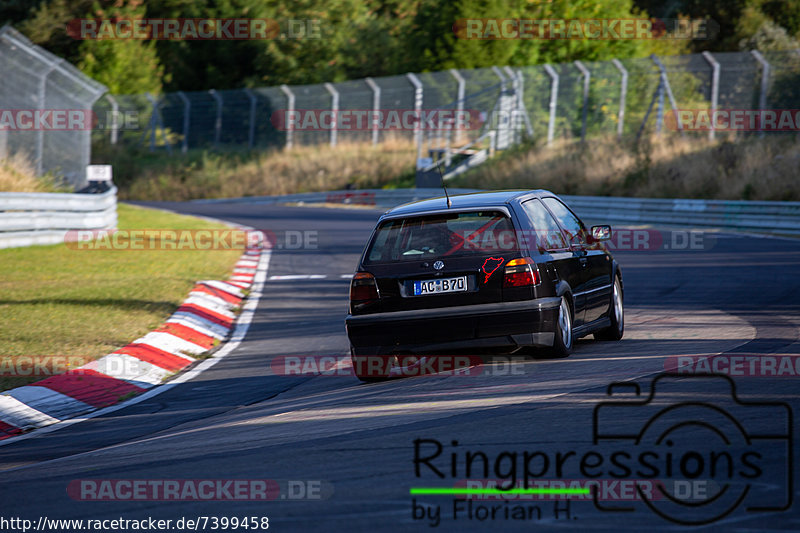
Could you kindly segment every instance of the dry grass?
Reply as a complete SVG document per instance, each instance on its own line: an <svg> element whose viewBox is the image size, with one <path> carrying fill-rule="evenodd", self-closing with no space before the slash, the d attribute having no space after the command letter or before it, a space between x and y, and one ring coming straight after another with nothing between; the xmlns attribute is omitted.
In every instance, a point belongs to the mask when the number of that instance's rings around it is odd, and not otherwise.
<svg viewBox="0 0 800 533"><path fill-rule="evenodd" d="M580 142L562 140L551 146L520 146L506 151L487 163L453 180L450 186L486 189L523 188L546 188L560 194L764 200L800 200L800 187L795 176L800 162L800 144L794 136L777 136L737 138L721 137L710 142L704 134L689 134L685 138L672 134L644 139L638 146L609 137ZM340 189L349 185L357 188L410 187L414 185L415 146L407 140L394 140L375 146L367 143L296 147L290 150L230 153L192 152L184 157L121 151L109 163L115 164L115 178L124 199L181 201L193 199L269 195Z"/></svg>
<svg viewBox="0 0 800 533"><path fill-rule="evenodd" d="M34 166L24 154L18 153L6 159L0 159L0 192L55 192L57 189L49 178L36 178Z"/></svg>
<svg viewBox="0 0 800 533"><path fill-rule="evenodd" d="M493 189L514 188L545 188L561 194L764 200L800 200L800 184L796 177L800 159L800 143L793 137L776 137L708 140L706 136L666 136L648 138L638 148L611 138L590 140L583 144L576 142L563 142L550 147L529 147L504 154L498 159L454 180L453 186Z"/></svg>
<svg viewBox="0 0 800 533"><path fill-rule="evenodd" d="M351 184L357 187L380 187L393 181L404 175L413 174L416 147L410 142L396 140L381 143L377 146L365 143L341 144L334 148L327 146L299 146L289 150L273 150L257 154L215 154L204 152L192 158L173 157L156 165L134 169L130 180L120 184L121 196L126 199L179 201L193 199L269 195L339 189Z"/></svg>

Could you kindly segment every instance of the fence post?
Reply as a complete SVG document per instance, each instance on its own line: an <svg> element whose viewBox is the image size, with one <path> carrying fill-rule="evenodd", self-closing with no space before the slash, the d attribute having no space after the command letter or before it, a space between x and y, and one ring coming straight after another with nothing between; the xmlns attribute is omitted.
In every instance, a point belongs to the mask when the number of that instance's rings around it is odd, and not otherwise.
<svg viewBox="0 0 800 533"><path fill-rule="evenodd" d="M545 63L544 67L551 80L551 86L549 106L549 116L548 125L547 144L549 145L553 142L554 134L557 102L558 95L559 77L558 75L551 65Z"/></svg>
<svg viewBox="0 0 800 533"><path fill-rule="evenodd" d="M118 140L118 130L119 126L118 122L119 110L118 104L111 94L107 94L106 98L111 105L111 109L112 109L110 141L112 145L116 145Z"/></svg>
<svg viewBox="0 0 800 533"><path fill-rule="evenodd" d="M43 110L45 105L46 97L46 85L48 76L62 60L58 60L48 64L48 68L42 73L39 85L38 98L38 109ZM44 130L40 128L37 132L37 137L35 163L37 176L42 175L43 171L44 134Z"/></svg>
<svg viewBox="0 0 800 533"><path fill-rule="evenodd" d="M618 120L617 131L618 139L622 139L624 123L626 101L628 77L628 72L618 59L612 59L612 62L621 74L620 104L619 105Z"/></svg>
<svg viewBox="0 0 800 533"><path fill-rule="evenodd" d="M373 92L373 113L371 118L372 138L372 144L377 145L379 141L379 119L380 107L381 89L371 77L368 77L364 80Z"/></svg>
<svg viewBox="0 0 800 533"><path fill-rule="evenodd" d="M337 144L338 116L339 106L339 94L338 92L331 83L325 83L324 86L327 91L331 94L331 110L333 115L330 134L330 146L334 148Z"/></svg>
<svg viewBox="0 0 800 533"><path fill-rule="evenodd" d="M255 133L256 107L257 107L257 98L249 88L245 88L244 91L247 96L248 96L250 103L249 129L248 134L248 145L249 149L253 149L254 145Z"/></svg>
<svg viewBox="0 0 800 533"><path fill-rule="evenodd" d="M412 73L405 74L414 88L414 107L417 120L417 126L415 129L415 141L417 145L417 159L416 168L418 169L422 168L420 161L422 157L423 149L422 142L423 144L421 113L423 101L423 85L416 75Z"/></svg>
<svg viewBox="0 0 800 533"><path fill-rule="evenodd" d="M465 100L465 80L458 70L453 68L448 70L451 75L456 81L458 85L457 89L456 112L456 121L454 122L455 136L454 140L455 144L460 144L462 140L464 124L463 115Z"/></svg>
<svg viewBox="0 0 800 533"><path fill-rule="evenodd" d="M452 131L454 123L452 119L447 121L448 127L445 133L445 145L444 152L445 170L450 166L452 159L451 145L452 135Z"/></svg>
<svg viewBox="0 0 800 533"><path fill-rule="evenodd" d="M516 98L513 103L510 110L504 108L506 100L505 96L507 92L507 80L500 69L496 66L491 66L492 70L498 77L501 81L501 90L498 102L494 109L497 109L496 120L493 121L495 125L495 131L497 131L496 145L496 149L505 149L514 142L510 132L511 115L516 104Z"/></svg>
<svg viewBox="0 0 800 533"><path fill-rule="evenodd" d="M515 122L518 120L520 113L524 121L527 135L531 138L533 138L533 129L524 102L524 77L521 69L517 69L515 73L511 67L507 66L503 68L511 78L515 80L515 89L517 92L517 96Z"/></svg>
<svg viewBox="0 0 800 533"><path fill-rule="evenodd" d="M582 101L583 99L582 110L581 142L584 142L585 140L587 126L588 106L590 83L591 76L590 72L581 61L577 60L573 62L574 64L582 74L584 78Z"/></svg>
<svg viewBox="0 0 800 533"><path fill-rule="evenodd" d="M176 94L180 97L184 105L183 116L183 136L181 152L185 154L188 150L188 143L190 120L190 115L191 105L190 101L183 91L178 91Z"/></svg>
<svg viewBox="0 0 800 533"><path fill-rule="evenodd" d="M207 92L213 97L216 102L217 106L217 111L215 121L214 145L216 148L219 144L221 136L222 118L222 111L223 101L221 96L216 90L212 89Z"/></svg>
<svg viewBox="0 0 800 533"><path fill-rule="evenodd" d="M286 148L291 149L293 145L294 127L293 119L291 120L293 114L295 110L295 95L287 85L283 84L280 87L281 91L287 96L287 106L286 121L287 125L286 134Z"/></svg>
<svg viewBox="0 0 800 533"><path fill-rule="evenodd" d="M759 110L765 110L767 105L767 95L770 72L770 65L758 50L752 50L750 53L762 67L759 97ZM759 134L759 137L763 138L765 134L762 128Z"/></svg>
<svg viewBox="0 0 800 533"><path fill-rule="evenodd" d="M719 63L715 60L710 52L704 51L702 55L712 68L711 104L711 127L708 136L711 141L715 138L715 113L718 103L719 81L720 67Z"/></svg>
<svg viewBox="0 0 800 533"><path fill-rule="evenodd" d="M661 83L659 87L661 91L659 95L660 100L661 120L663 120L663 91L665 90L670 102L670 104L674 114L676 114L678 110L677 105L670 87L666 72L666 69L656 54L651 54L651 58L660 70ZM676 125L682 137L684 135L684 131L680 122L676 117ZM660 123L657 123L658 131L660 131Z"/></svg>
<svg viewBox="0 0 800 533"><path fill-rule="evenodd" d="M150 152L154 152L155 150L156 120L157 122L156 115L157 112L156 107L156 103L150 92L146 92L145 95L147 99L150 103L152 108L150 120L148 126L150 129Z"/></svg>
<svg viewBox="0 0 800 533"><path fill-rule="evenodd" d="M152 111L150 123L151 131L150 151L153 152L155 148L156 127L160 127L162 131L162 137L167 151L170 156L172 152L168 137L167 138L166 130L160 118L158 111L158 101L153 97L151 93L147 92L145 94L152 107Z"/></svg>
<svg viewBox="0 0 800 533"><path fill-rule="evenodd" d="M512 136L514 144L518 144L521 140L522 137L520 132L521 114L524 108L522 105L521 94L521 88L522 84L521 80L511 67L505 66L503 70L512 82L512 87L514 91L515 95L513 110L510 118L510 122L513 132Z"/></svg>

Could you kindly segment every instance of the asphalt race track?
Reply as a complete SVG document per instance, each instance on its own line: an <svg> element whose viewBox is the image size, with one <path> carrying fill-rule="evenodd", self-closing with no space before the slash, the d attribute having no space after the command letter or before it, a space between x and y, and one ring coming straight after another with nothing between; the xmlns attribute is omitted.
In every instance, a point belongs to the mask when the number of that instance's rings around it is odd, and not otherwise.
<svg viewBox="0 0 800 533"><path fill-rule="evenodd" d="M362 384L353 376L285 376L272 373L276 356L343 356L349 352L344 327L350 276L379 211L277 206L252 203L158 204L182 212L215 217L273 232L281 240L286 233L313 232L317 244L301 250L285 243L273 250L262 300L245 341L236 350L200 376L139 404L0 447L0 514L30 519L171 519L268 517L271 531L474 530L691 530L762 531L799 529L795 422L800 411L800 366L788 368L800 353L800 241L705 233L697 249L622 250L614 253L623 266L627 328L622 342L579 341L570 358L498 358L466 375L441 375ZM209 501L81 500L71 488L79 480L123 480L278 480L282 492L271 501ZM465 480L522 479L526 468L547 480L605 480L597 506L586 495L568 500L550 496L467 499L450 495L410 495L411 487L464 487ZM669 366L670 356L702 356L725 354L734 374L762 373L768 376L733 375L738 404L726 379L693 376L659 381L657 393L646 403L654 379ZM668 467L683 471L688 481L671 487L696 502L718 490L721 498L703 507L640 501L629 480L665 480ZM658 420L639 442L618 438L642 430L658 408L683 403L685 424L672 425L669 438L658 440ZM633 381L642 388L637 398L634 386L615 388L613 397L628 405L605 405L610 382ZM466 452L487 459L474 461L472 475L466 475ZM712 456L726 452L732 468L720 460L711 474ZM768 358L775 366L750 363L755 357ZM698 403L718 405L721 409L704 412ZM644 468L640 454L654 452L645 459L653 468Z"/></svg>

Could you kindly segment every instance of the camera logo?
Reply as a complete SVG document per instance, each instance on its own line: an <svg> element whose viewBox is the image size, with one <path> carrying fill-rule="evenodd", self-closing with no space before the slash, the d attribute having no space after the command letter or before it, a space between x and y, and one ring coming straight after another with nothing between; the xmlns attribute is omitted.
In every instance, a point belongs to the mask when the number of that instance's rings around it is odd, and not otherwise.
<svg viewBox="0 0 800 533"><path fill-rule="evenodd" d="M641 504L665 520L682 525L703 525L713 523L740 509L748 513L766 513L786 511L791 507L793 495L792 479L793 471L792 448L793 414L788 403L742 401L737 396L734 382L729 376L715 374L696 374L692 375L662 374L653 380L649 396L643 396L637 383L611 383L606 392L611 399L598 403L593 412L593 431L594 445L616 445L610 461L620 469L614 477L642 480L657 480L657 495L653 496L641 487L637 487ZM632 505L618 506L610 505L593 495L594 507L605 512L632 512L638 509ZM625 442L625 449L615 448Z"/></svg>

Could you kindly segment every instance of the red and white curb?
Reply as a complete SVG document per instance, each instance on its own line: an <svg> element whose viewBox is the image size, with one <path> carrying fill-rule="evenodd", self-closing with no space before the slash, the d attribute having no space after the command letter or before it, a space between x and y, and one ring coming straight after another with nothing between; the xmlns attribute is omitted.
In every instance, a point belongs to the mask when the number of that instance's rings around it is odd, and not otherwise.
<svg viewBox="0 0 800 533"><path fill-rule="evenodd" d="M137 400L166 387L153 388L167 378L182 370L229 336L231 341L220 350L193 370L170 383L183 382L210 366L240 343L250 324L265 280L270 256L269 243L263 248L248 248L236 264L228 281L211 280L198 282L178 309L160 327L114 352L80 367L35 383L0 393L0 441L17 436L34 429L57 424L121 402L132 403L129 398L140 395ZM250 298L246 298L245 290L251 290ZM244 312L237 317L236 312L239 308Z"/></svg>

